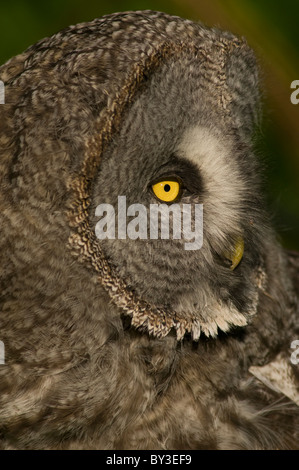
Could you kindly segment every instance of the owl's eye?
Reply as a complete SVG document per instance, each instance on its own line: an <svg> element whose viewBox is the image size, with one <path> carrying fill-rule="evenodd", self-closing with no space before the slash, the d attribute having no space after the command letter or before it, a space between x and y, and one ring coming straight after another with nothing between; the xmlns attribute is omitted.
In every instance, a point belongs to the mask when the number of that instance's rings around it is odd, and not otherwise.
<svg viewBox="0 0 299 470"><path fill-rule="evenodd" d="M165 180L160 181L152 185L152 189L156 197L160 200L164 202L173 202L173 201L177 200L180 195L181 191L181 182L177 180L169 180L165 179Z"/></svg>

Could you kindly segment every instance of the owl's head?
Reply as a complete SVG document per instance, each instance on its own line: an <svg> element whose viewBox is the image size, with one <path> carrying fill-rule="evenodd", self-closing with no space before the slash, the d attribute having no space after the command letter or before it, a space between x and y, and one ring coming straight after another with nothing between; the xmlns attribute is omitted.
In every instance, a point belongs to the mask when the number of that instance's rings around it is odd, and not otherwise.
<svg viewBox="0 0 299 470"><path fill-rule="evenodd" d="M51 155L50 160L37 158L37 172L44 173L44 197L51 197L52 207L59 203L68 221L68 247L90 268L121 312L130 317L134 326L158 337L164 336L174 329L179 339L189 332L195 341L202 332L208 336L216 336L218 331L246 325L257 310L260 289L265 279L266 245L269 231L260 190L259 172L252 143L259 116L258 74L254 55L245 42L229 34L178 18L155 12L131 12L111 15L87 24L78 25L41 42L26 52L21 65L18 61L6 69L7 79L15 88L28 91L20 94L29 114L27 137L20 142L21 147L39 155ZM169 234L162 237L162 215L168 214ZM47 171L55 159L55 171ZM22 120L22 108L15 118Z"/></svg>

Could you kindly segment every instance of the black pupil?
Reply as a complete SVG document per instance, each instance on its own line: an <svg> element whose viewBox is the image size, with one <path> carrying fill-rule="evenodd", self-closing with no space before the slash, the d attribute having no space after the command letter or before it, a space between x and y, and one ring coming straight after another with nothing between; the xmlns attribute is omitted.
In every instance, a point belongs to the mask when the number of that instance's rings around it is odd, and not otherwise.
<svg viewBox="0 0 299 470"><path fill-rule="evenodd" d="M165 184L164 189L165 192L169 192L170 190L171 189L169 184Z"/></svg>

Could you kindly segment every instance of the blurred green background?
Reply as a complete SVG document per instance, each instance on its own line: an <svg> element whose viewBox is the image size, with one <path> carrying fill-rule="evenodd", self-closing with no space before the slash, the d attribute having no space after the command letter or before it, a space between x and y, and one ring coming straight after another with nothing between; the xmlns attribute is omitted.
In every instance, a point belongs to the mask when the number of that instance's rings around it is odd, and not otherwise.
<svg viewBox="0 0 299 470"><path fill-rule="evenodd" d="M0 63L21 52L31 44L46 36L50 35L71 24L91 20L102 15L118 11L146 9L159 10L195 20L199 20L209 26L215 26L232 31L240 36L245 36L250 45L254 48L259 59L263 73L264 115L261 138L258 149L258 155L266 164L266 187L269 207L273 214L273 220L282 242L287 248L299 250L299 105L291 104L290 97L292 91L290 87L292 81L299 80L299 36L298 32L299 8L299 0L224 0L164 0L160 1L150 0L125 1L115 0L56 0L45 2L38 0L0 0Z"/></svg>

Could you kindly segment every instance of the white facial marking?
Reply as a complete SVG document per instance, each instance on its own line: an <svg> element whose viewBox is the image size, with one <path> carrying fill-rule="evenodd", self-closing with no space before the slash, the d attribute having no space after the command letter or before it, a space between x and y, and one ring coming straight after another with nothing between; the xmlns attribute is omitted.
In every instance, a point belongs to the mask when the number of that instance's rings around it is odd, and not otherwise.
<svg viewBox="0 0 299 470"><path fill-rule="evenodd" d="M240 229L240 214L238 210L240 206L240 201L245 192L246 194L245 180L236 161L232 143L225 136L221 137L212 134L210 130L204 127L197 126L190 129L185 133L179 145L176 150L178 156L187 159L197 166L202 177L205 193L205 197L203 201L205 217L205 227L207 230L206 236L212 237L216 240L224 239L228 230L238 232Z"/></svg>

